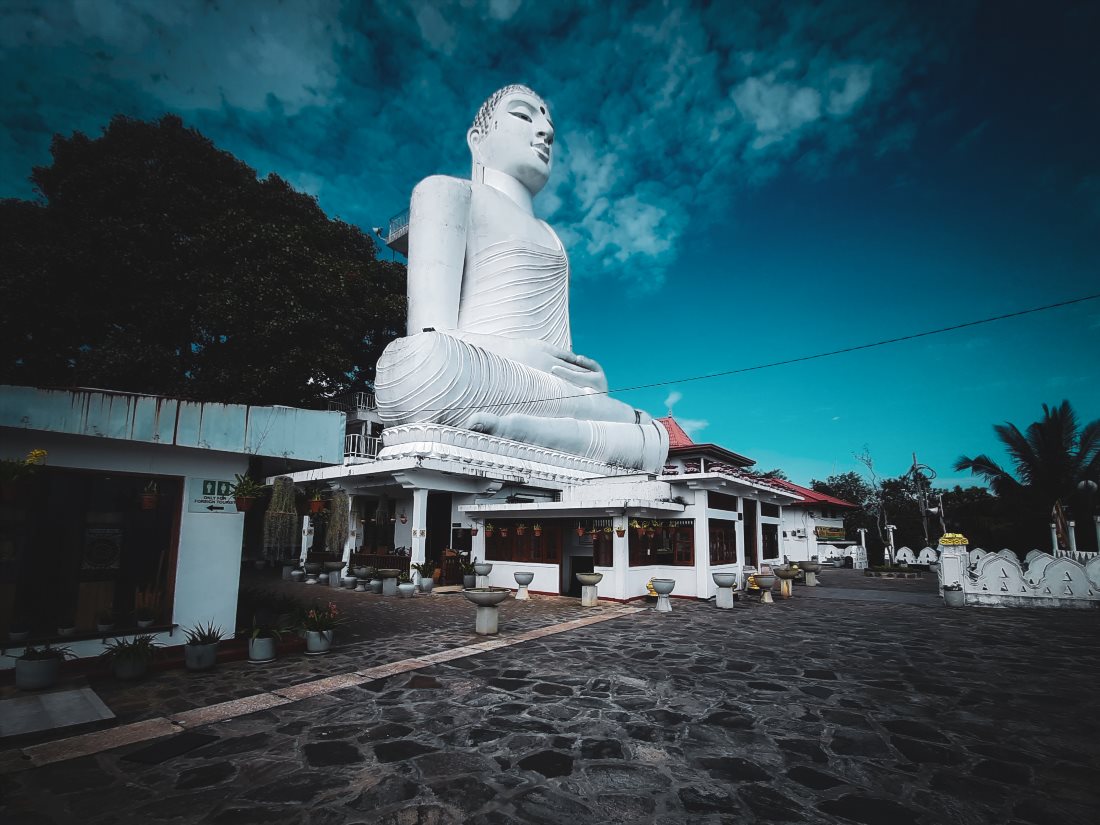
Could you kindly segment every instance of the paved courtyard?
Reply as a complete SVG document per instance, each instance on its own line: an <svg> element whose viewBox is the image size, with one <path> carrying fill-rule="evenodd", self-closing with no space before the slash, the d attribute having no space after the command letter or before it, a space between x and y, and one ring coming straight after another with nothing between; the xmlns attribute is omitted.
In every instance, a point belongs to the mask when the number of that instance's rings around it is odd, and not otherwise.
<svg viewBox="0 0 1100 825"><path fill-rule="evenodd" d="M473 608L456 594L403 601L333 591L356 619L340 632L345 644L327 657L288 656L271 666L223 662L212 675L163 672L139 686L93 683L122 724L108 730L9 749L0 755L4 823L559 823L803 822L864 823L1092 823L1100 810L1100 652L1098 611L947 610L923 582L870 582L848 571L826 571L817 591L797 587L794 599L767 606L744 600L731 611L679 600L670 615L609 605L584 610L576 600L553 598L503 605L500 647L472 634ZM126 730L136 732L131 745L102 749Z"/></svg>

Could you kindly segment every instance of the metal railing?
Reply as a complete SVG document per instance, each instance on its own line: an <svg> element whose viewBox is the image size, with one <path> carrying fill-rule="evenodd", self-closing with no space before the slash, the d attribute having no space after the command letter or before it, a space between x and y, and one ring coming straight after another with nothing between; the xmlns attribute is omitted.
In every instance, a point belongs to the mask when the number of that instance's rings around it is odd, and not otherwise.
<svg viewBox="0 0 1100 825"><path fill-rule="evenodd" d="M388 228L386 240L387 244L391 243L408 229L410 213L407 209L390 218Z"/></svg>
<svg viewBox="0 0 1100 825"><path fill-rule="evenodd" d="M344 445L344 458L353 458L375 460L382 446L382 440L380 436L366 436L359 434L346 434Z"/></svg>
<svg viewBox="0 0 1100 825"><path fill-rule="evenodd" d="M376 403L374 394L369 392L358 392L328 401L328 408L331 410L338 410L348 413L357 411L362 412L370 411L376 409Z"/></svg>

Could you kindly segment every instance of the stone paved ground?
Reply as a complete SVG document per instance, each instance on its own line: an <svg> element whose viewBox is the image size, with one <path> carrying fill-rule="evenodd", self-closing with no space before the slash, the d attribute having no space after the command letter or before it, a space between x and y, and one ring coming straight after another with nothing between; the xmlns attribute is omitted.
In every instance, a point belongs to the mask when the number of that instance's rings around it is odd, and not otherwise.
<svg viewBox="0 0 1100 825"><path fill-rule="evenodd" d="M947 610L919 587L876 591L899 594L898 601L868 600L871 587L833 570L816 593L796 587L796 598L769 606L741 601L733 611L717 611L711 604L676 602L672 615L648 611L369 682L196 729L212 738L202 746L172 757L150 742L0 776L4 823L502 823L858 822L867 823L1092 823L1100 806L1100 703L1098 697L1100 614L1095 611ZM472 641L456 596L424 600L407 622L430 622L432 610L460 645ZM505 636L531 619L523 610L546 611L538 622L585 615L574 600L507 604ZM431 632L404 633L361 644L367 649L404 652L434 645ZM345 661L335 655L307 664L318 676L344 672ZM259 670L243 663L224 666L213 680L223 683ZM387 602L388 628L402 623L395 602ZM179 677L161 673L144 688L153 696L161 679ZM925 595L925 604L904 603L904 597Z"/></svg>

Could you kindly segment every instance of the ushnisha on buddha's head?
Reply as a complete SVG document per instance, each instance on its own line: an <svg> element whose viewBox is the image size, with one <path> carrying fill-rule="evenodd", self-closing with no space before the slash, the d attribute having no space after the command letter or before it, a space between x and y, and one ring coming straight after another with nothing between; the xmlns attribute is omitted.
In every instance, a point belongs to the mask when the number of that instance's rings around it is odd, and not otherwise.
<svg viewBox="0 0 1100 825"><path fill-rule="evenodd" d="M483 183L485 169L490 169L516 179L533 195L539 192L547 182L551 170L554 127L545 101L531 89L522 85L511 85L498 90L482 104L467 135L467 140L473 159L472 180Z"/></svg>

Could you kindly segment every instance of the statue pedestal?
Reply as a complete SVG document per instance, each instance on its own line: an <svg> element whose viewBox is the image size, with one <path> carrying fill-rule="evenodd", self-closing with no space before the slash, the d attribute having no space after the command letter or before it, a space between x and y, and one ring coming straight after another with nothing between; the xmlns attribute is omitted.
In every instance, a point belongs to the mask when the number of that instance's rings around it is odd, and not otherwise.
<svg viewBox="0 0 1100 825"><path fill-rule="evenodd" d="M595 585L582 585L581 604L582 607L594 607L598 606L598 587Z"/></svg>
<svg viewBox="0 0 1100 825"><path fill-rule="evenodd" d="M495 605L487 605L483 606L478 606L476 611L475 632L480 635L494 635L498 634L499 619L499 608Z"/></svg>
<svg viewBox="0 0 1100 825"><path fill-rule="evenodd" d="M804 574L805 576L805 586L809 587L813 587L818 585L816 578L816 572L806 570Z"/></svg>
<svg viewBox="0 0 1100 825"><path fill-rule="evenodd" d="M733 591L732 587L718 587L715 599L715 606L720 609L732 609L734 605Z"/></svg>

